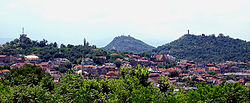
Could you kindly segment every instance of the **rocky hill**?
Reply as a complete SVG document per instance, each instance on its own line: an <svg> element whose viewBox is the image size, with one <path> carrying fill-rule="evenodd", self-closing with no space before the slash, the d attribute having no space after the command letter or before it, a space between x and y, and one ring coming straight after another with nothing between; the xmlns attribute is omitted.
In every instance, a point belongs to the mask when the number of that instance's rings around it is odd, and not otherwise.
<svg viewBox="0 0 250 103"><path fill-rule="evenodd" d="M139 53L141 52L150 51L156 47L154 47L149 45L140 40L134 38L130 36L120 36L116 37L106 46L103 48L109 50L114 49L120 51L125 51Z"/></svg>

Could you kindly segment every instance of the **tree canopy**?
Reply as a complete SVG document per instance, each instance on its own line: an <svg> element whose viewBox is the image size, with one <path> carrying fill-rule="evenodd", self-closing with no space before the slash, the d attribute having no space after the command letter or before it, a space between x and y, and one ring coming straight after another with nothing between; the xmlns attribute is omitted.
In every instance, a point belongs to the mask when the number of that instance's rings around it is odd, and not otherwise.
<svg viewBox="0 0 250 103"><path fill-rule="evenodd" d="M132 68L128 68L122 67L121 70L120 77L116 79L83 79L80 75L75 73L71 70L67 71L65 76L61 77L59 83L54 83L53 78L49 75L44 73L41 68L33 65L26 65L26 67L19 69L13 69L7 76L0 79L0 98L1 98L0 102L188 102L226 102L230 103L245 102L249 102L250 98L250 86L246 86L239 83L234 83L214 85L202 83L200 84L196 84L197 89L193 90L185 91L182 88L178 91L172 91L175 87L169 83L166 77L160 77L158 81L159 87L155 86L152 82L148 81L149 73L145 67L139 66Z"/></svg>

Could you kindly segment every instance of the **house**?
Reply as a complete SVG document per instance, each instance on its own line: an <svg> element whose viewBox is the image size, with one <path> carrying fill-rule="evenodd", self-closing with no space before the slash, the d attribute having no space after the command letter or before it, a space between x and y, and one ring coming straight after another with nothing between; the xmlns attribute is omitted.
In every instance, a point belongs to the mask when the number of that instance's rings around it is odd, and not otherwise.
<svg viewBox="0 0 250 103"><path fill-rule="evenodd" d="M153 61L150 61L150 66L157 66L157 63Z"/></svg>
<svg viewBox="0 0 250 103"><path fill-rule="evenodd" d="M185 64L179 64L175 66L178 68L185 69L186 69L189 67Z"/></svg>
<svg viewBox="0 0 250 103"><path fill-rule="evenodd" d="M76 71L81 70L83 69L83 65L77 65L72 68Z"/></svg>
<svg viewBox="0 0 250 103"><path fill-rule="evenodd" d="M198 75L206 72L204 69L197 67L193 68L188 69L189 73Z"/></svg>
<svg viewBox="0 0 250 103"><path fill-rule="evenodd" d="M134 66L135 66L139 64L145 66L150 66L150 61L148 60L134 59L136 60L131 60L130 64Z"/></svg>
<svg viewBox="0 0 250 103"><path fill-rule="evenodd" d="M29 64L31 63L14 63L16 64L12 64L10 67L10 69L19 68L23 67L24 65L25 64Z"/></svg>
<svg viewBox="0 0 250 103"><path fill-rule="evenodd" d="M148 67L148 71L151 73L161 73L161 71L159 71L155 68L151 68L153 67L149 68Z"/></svg>
<svg viewBox="0 0 250 103"><path fill-rule="evenodd" d="M53 65L51 61L47 62L42 62L39 64L38 65L42 68L53 68Z"/></svg>
<svg viewBox="0 0 250 103"><path fill-rule="evenodd" d="M95 77L98 73L98 68L97 70L98 66L90 65L83 65L82 68L82 73L86 73L85 74L87 73L89 75L90 74Z"/></svg>
<svg viewBox="0 0 250 103"><path fill-rule="evenodd" d="M5 70L0 70L0 76L4 76L8 74L10 71L11 70L3 69Z"/></svg>
<svg viewBox="0 0 250 103"><path fill-rule="evenodd" d="M52 62L53 64L58 65L62 64L66 62L68 62L70 61L66 58L54 58L54 60Z"/></svg>
<svg viewBox="0 0 250 103"><path fill-rule="evenodd" d="M107 71L118 71L118 69L114 63L105 63L104 65L104 69L107 69Z"/></svg>
<svg viewBox="0 0 250 103"><path fill-rule="evenodd" d="M38 64L41 62L41 61L38 56L34 55L29 55L25 56L25 63Z"/></svg>
<svg viewBox="0 0 250 103"><path fill-rule="evenodd" d="M130 62L128 61L123 61L122 64L122 66L131 67Z"/></svg>
<svg viewBox="0 0 250 103"><path fill-rule="evenodd" d="M0 55L0 61L2 62L6 62L7 58L7 55Z"/></svg>
<svg viewBox="0 0 250 103"><path fill-rule="evenodd" d="M250 73L224 73L223 77L224 76L233 76L234 78L239 77L239 78L243 78L247 81L249 81L250 79Z"/></svg>
<svg viewBox="0 0 250 103"><path fill-rule="evenodd" d="M167 71L170 72L176 71L181 72L181 69L179 68L168 68Z"/></svg>
<svg viewBox="0 0 250 103"><path fill-rule="evenodd" d="M226 84L231 83L237 83L233 80L230 80L226 81Z"/></svg>
<svg viewBox="0 0 250 103"><path fill-rule="evenodd" d="M25 61L23 58L19 57L14 57L14 60L12 60L16 63L24 63Z"/></svg>
<svg viewBox="0 0 250 103"><path fill-rule="evenodd" d="M201 82L205 82L206 80L199 76L197 79L197 81Z"/></svg>
<svg viewBox="0 0 250 103"><path fill-rule="evenodd" d="M181 59L180 62L177 62L181 64L186 64L187 62L187 60L185 60Z"/></svg>
<svg viewBox="0 0 250 103"><path fill-rule="evenodd" d="M12 61L13 60L13 56L1 55L0 56L0 62L8 63Z"/></svg>
<svg viewBox="0 0 250 103"><path fill-rule="evenodd" d="M91 65L83 65L83 68L84 70L89 69L97 69L97 66Z"/></svg>
<svg viewBox="0 0 250 103"><path fill-rule="evenodd" d="M238 66L242 66L247 65L247 63L241 62L237 63Z"/></svg>
<svg viewBox="0 0 250 103"><path fill-rule="evenodd" d="M158 79L160 76L156 74L152 74L152 76L151 74L148 80L149 82L153 82L154 85L158 85Z"/></svg>
<svg viewBox="0 0 250 103"><path fill-rule="evenodd" d="M136 59L140 59L140 56L138 54L134 54L133 53L132 58Z"/></svg>
<svg viewBox="0 0 250 103"><path fill-rule="evenodd" d="M168 58L166 54L163 55L159 54L161 55L156 55L156 59L153 61L159 63L157 64L162 64L166 62Z"/></svg>
<svg viewBox="0 0 250 103"><path fill-rule="evenodd" d="M213 84L216 83L216 79L212 77L206 77L207 83Z"/></svg>
<svg viewBox="0 0 250 103"><path fill-rule="evenodd" d="M119 71L113 72L115 71L110 71L106 74L107 78L114 78L119 76Z"/></svg>
<svg viewBox="0 0 250 103"><path fill-rule="evenodd" d="M213 67L215 65L211 63L210 63L205 66L209 67Z"/></svg>
<svg viewBox="0 0 250 103"><path fill-rule="evenodd" d="M236 66L233 66L229 68L229 72L243 72L243 69Z"/></svg>
<svg viewBox="0 0 250 103"><path fill-rule="evenodd" d="M93 60L94 59L86 58L84 60L84 65L88 65L92 63L94 63Z"/></svg>
<svg viewBox="0 0 250 103"><path fill-rule="evenodd" d="M106 69L104 69L104 66L98 66L97 68L99 76L100 75L107 75L105 74L109 71Z"/></svg>
<svg viewBox="0 0 250 103"><path fill-rule="evenodd" d="M116 58L116 60L122 62L124 60L120 58Z"/></svg>
<svg viewBox="0 0 250 103"><path fill-rule="evenodd" d="M238 82L244 85L245 81L243 78L240 79L236 82Z"/></svg>
<svg viewBox="0 0 250 103"><path fill-rule="evenodd" d="M60 81L60 77L62 77L58 74L54 74L50 76L54 77L54 80L53 81L57 83Z"/></svg>
<svg viewBox="0 0 250 103"><path fill-rule="evenodd" d="M215 67L207 67L207 71L212 71L213 72L220 73L220 69Z"/></svg>
<svg viewBox="0 0 250 103"><path fill-rule="evenodd" d="M173 61L176 61L176 57L172 56L168 54L167 53L167 58Z"/></svg>
<svg viewBox="0 0 250 103"><path fill-rule="evenodd" d="M117 53L113 53L109 55L112 55L110 56L119 55Z"/></svg>

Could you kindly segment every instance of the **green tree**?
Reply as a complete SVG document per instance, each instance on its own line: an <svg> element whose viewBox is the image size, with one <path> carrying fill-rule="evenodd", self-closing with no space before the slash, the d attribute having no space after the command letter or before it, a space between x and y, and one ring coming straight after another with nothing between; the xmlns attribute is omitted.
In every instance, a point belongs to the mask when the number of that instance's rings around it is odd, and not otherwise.
<svg viewBox="0 0 250 103"><path fill-rule="evenodd" d="M120 67L122 63L121 61L115 60L113 63L118 67Z"/></svg>
<svg viewBox="0 0 250 103"><path fill-rule="evenodd" d="M159 79L158 77L158 82L160 91L165 92L167 92L169 90L170 86L170 84L168 80L166 80L168 79L162 76L161 75Z"/></svg>
<svg viewBox="0 0 250 103"><path fill-rule="evenodd" d="M170 72L169 77L178 77L179 76L179 72L175 70L175 71Z"/></svg>

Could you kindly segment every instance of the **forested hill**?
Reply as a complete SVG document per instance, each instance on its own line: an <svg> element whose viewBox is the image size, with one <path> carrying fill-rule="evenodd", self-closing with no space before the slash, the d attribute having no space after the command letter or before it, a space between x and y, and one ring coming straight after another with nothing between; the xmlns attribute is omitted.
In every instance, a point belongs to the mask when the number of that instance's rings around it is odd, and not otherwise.
<svg viewBox="0 0 250 103"><path fill-rule="evenodd" d="M38 56L43 60L41 61L48 61L53 59L54 58L65 58L69 59L72 63L76 64L79 59L81 60L82 57L88 57L93 58L96 56L107 56L109 51L102 49L95 48L97 47L93 45L89 45L89 44L85 39L83 45L70 45L72 44L64 45L65 44L58 45L56 42L52 43L48 43L48 41L44 39L41 41L34 41L27 37L23 37L22 39L21 37L18 39L16 39L10 42L3 44L3 47L0 47L0 55L11 55L15 56L18 54L27 55L34 54Z"/></svg>
<svg viewBox="0 0 250 103"><path fill-rule="evenodd" d="M150 51L156 47L154 47L149 45L140 40L134 38L130 36L117 36L119 37L115 37L108 45L104 47L104 49L111 50L111 49L115 49L119 51L125 51L139 53L141 52Z"/></svg>
<svg viewBox="0 0 250 103"><path fill-rule="evenodd" d="M238 39L234 39L228 36L224 36L223 34L219 34L219 36L211 35L207 36L203 34L198 36L189 34L185 34L185 35L174 41L164 45L160 46L153 50L153 52L160 53L168 53L178 58L185 59L187 59L199 61L216 62L223 61L249 61L250 59L250 42L248 42Z"/></svg>

